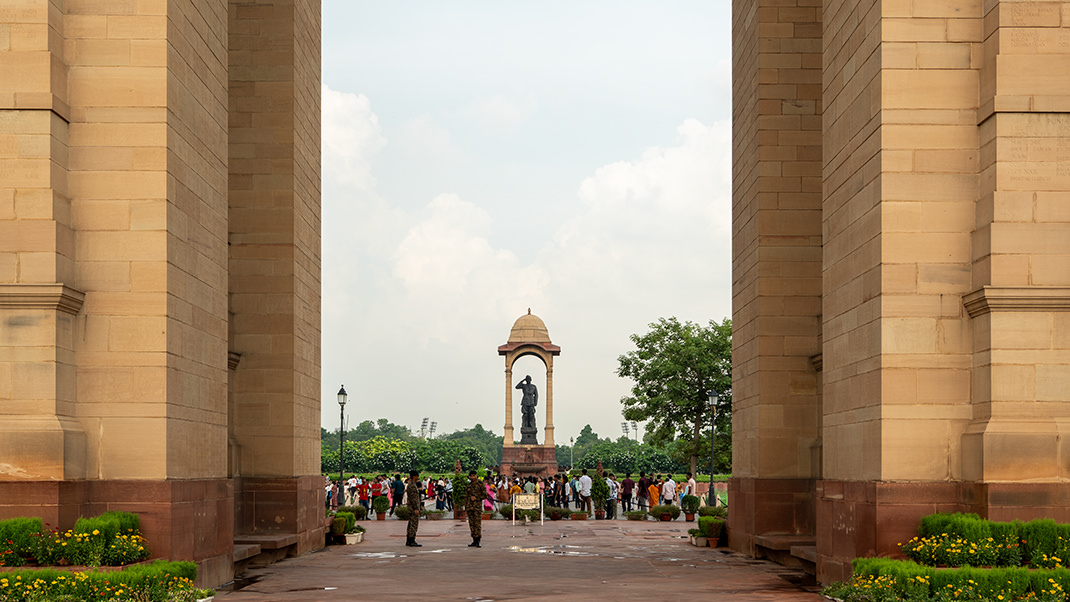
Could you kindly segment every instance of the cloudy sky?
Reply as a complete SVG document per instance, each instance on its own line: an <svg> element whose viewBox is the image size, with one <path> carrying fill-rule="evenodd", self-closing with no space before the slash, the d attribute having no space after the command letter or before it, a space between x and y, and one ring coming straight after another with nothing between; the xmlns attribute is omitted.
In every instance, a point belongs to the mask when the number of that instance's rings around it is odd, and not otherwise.
<svg viewBox="0 0 1070 602"><path fill-rule="evenodd" d="M545 321L553 342L563 349L554 366L554 420L557 443L565 442L589 422L601 436L621 436L621 400L632 383L615 375L618 356L634 348L628 338L663 316L701 322L730 316L730 0L479 2L326 0L323 4L323 272L322 426L338 428L337 390L343 383L349 394L349 424L381 417L418 430L423 416L437 422L440 435L479 423L499 434L503 433L505 396L504 359L496 354L515 320L530 310ZM543 399L545 373L540 361L525 357L514 369L515 381L531 373ZM515 397L516 434L519 439L519 397ZM540 443L546 408L539 406Z"/></svg>

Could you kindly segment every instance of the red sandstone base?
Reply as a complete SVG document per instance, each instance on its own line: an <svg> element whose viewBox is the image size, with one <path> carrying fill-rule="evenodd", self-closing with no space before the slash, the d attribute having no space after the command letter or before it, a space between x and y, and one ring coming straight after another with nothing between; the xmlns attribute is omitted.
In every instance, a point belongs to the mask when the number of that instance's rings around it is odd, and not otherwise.
<svg viewBox="0 0 1070 602"><path fill-rule="evenodd" d="M236 533L260 533L283 532L296 534L299 540L288 555L299 555L322 548L324 542L322 477L315 475L285 479L233 479L102 481L0 481L0 519L24 516L39 517L51 528L70 529L80 516L91 516L115 509L139 514L142 533L149 542L153 558L195 561L198 565L198 586L215 587L231 581L234 575L233 543Z"/></svg>
<svg viewBox="0 0 1070 602"><path fill-rule="evenodd" d="M534 446L509 446L503 447L502 459L500 471L503 475L511 476L515 475L523 477L528 476L544 477L556 474L558 470L556 459L556 449L552 446L538 445Z"/></svg>
<svg viewBox="0 0 1070 602"><path fill-rule="evenodd" d="M852 559L859 557L900 557L898 545L915 536L921 517L938 512L972 512L989 519L1002 521L1050 518L1062 522L1070 522L1070 487L1059 483L909 483L893 482L811 481L803 479L739 479L729 481L729 546L750 556L756 553L756 537L810 535L817 541L817 581L826 584L850 578Z"/></svg>

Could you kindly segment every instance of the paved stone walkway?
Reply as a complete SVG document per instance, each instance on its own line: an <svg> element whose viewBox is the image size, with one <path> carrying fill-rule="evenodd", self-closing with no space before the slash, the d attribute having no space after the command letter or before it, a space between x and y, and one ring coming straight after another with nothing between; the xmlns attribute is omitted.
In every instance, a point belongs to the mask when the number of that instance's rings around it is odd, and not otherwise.
<svg viewBox="0 0 1070 602"><path fill-rule="evenodd" d="M420 522L420 548L405 548L405 523L391 518L384 521L363 521L367 531L363 544L330 547L320 552L248 571L231 592L221 591L218 599L227 602L263 600L296 601L366 600L385 601L545 601L600 600L656 602L668 600L815 602L822 600L813 586L806 587L802 573L723 550L691 547L686 532L693 522L561 521L521 526L502 520L484 522L483 548L469 548L468 524L449 520Z"/></svg>

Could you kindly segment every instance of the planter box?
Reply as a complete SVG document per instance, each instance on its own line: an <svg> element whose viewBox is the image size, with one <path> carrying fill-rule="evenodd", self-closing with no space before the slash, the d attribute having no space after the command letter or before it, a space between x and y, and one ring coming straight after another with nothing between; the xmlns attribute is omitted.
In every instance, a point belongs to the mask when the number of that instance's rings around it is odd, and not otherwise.
<svg viewBox="0 0 1070 602"><path fill-rule="evenodd" d="M485 521L490 520L492 520L494 515L493 513L482 513L481 520Z"/></svg>
<svg viewBox="0 0 1070 602"><path fill-rule="evenodd" d="M345 544L350 545L361 543L363 540L364 534L362 531L357 533L353 533L345 534Z"/></svg>
<svg viewBox="0 0 1070 602"><path fill-rule="evenodd" d="M588 516L586 513L574 513L570 515L570 519L573 520L587 520Z"/></svg>
<svg viewBox="0 0 1070 602"><path fill-rule="evenodd" d="M627 520L636 521L645 521L647 517L645 515L633 516L629 515L625 517Z"/></svg>
<svg viewBox="0 0 1070 602"><path fill-rule="evenodd" d="M667 513L665 514L660 515L660 520L663 521L667 522L672 521L672 515Z"/></svg>
<svg viewBox="0 0 1070 602"><path fill-rule="evenodd" d="M691 536L691 542L693 546L700 547L708 547L708 541L706 537L696 536Z"/></svg>

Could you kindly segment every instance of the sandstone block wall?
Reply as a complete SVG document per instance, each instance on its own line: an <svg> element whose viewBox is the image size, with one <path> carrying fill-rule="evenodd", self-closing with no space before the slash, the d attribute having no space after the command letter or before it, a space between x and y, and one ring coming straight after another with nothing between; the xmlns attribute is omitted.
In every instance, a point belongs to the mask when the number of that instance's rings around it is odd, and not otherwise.
<svg viewBox="0 0 1070 602"><path fill-rule="evenodd" d="M270 513L244 502L241 478L283 477L283 498L270 501L273 514L295 517L279 529L301 535L300 552L322 544L318 479L319 201L319 2L16 0L0 9L0 516L38 514L64 527L80 514L116 508L141 512L147 535L158 553L201 561L208 585L228 580L232 533L254 525L235 518L235 504L249 516ZM240 12L268 24L261 30L243 30ZM242 354L251 359L230 369L228 363ZM269 416L278 421L263 432L260 422Z"/></svg>
<svg viewBox="0 0 1070 602"><path fill-rule="evenodd" d="M812 512L820 578L842 578L855 555L895 553L894 545L913 530L895 528L936 510L961 509L1003 518L1068 515L1067 502L1059 492L1070 477L1063 447L1068 401L1067 313L1070 308L1070 218L1062 208L1070 182L1066 173L1070 92L1061 69L1070 56L1070 2L994 0L825 0L816 12L820 43L819 137L821 250L819 387L815 402L822 468L789 476L779 469L791 459L770 465L754 461L754 449L770 444L801 447L814 439L801 428L793 434L773 430L785 397L767 385L783 377L774 364L761 364L766 323L783 319L781 306L767 303L769 291L786 283L781 270L761 268L759 251L773 240L757 215L791 211L762 200L761 187L775 171L762 161L782 151L782 131L773 135L763 107L764 94L785 93L787 102L811 101L806 88L776 87L784 75L766 69L787 64L781 50L810 43L811 31L783 23L783 11L799 9L792 1L735 2L735 153L734 210L735 387L740 408L733 426L747 433L735 441L737 490L746 509L733 508L734 517L784 511L748 491L803 490L803 483L781 481L808 477L814 495L795 495L796 514ZM804 533L787 522L763 525L754 520L732 539L743 550L761 533ZM812 290L796 281L788 294L809 295Z"/></svg>

